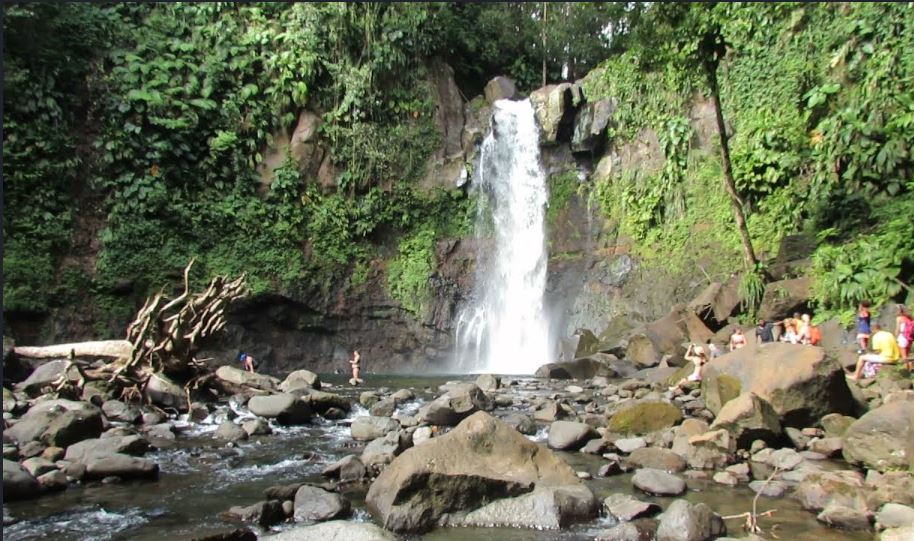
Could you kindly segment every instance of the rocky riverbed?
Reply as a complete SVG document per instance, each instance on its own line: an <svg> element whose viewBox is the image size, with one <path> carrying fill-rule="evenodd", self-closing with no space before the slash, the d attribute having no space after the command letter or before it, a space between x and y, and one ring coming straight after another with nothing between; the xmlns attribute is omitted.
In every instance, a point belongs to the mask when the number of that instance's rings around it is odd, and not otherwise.
<svg viewBox="0 0 914 541"><path fill-rule="evenodd" d="M757 512L776 510L756 521L764 536L774 533L783 539L908 539L914 527L914 480L909 469L914 398L909 379L886 377L849 386L813 347L778 345L763 355L728 355L713 362L702 385L675 391L667 388L680 369L654 368L623 378L598 375L610 368L594 362L544 368L553 378L472 377L448 378L371 377L358 389L302 371L281 380L223 368L218 373L239 392L211 403L193 402L179 414L102 398L54 399L36 393L27 381L4 393L4 522L6 539L271 539L397 539L459 540L484 536L496 539L707 539L724 536L745 537L746 516L758 491ZM776 383L756 372L755 358L781 360Z"/></svg>

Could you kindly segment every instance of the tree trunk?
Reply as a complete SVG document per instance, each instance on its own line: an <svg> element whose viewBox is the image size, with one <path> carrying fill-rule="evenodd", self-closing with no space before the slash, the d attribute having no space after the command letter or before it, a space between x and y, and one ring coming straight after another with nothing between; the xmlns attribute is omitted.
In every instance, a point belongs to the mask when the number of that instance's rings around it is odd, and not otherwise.
<svg viewBox="0 0 914 541"><path fill-rule="evenodd" d="M730 199L735 221L740 234L745 259L750 270L755 268L758 262L752 246L742 207L742 202L737 193L733 176L727 135L720 102L718 83L716 75L717 67L715 61L706 61L704 65L710 90L719 135L725 187Z"/></svg>
<svg viewBox="0 0 914 541"><path fill-rule="evenodd" d="M95 360L101 359L108 360L127 359L132 355L133 345L128 340L106 340L54 345L37 347L29 346L14 347L13 351L17 356L34 359L65 359L70 358L72 352L75 359Z"/></svg>

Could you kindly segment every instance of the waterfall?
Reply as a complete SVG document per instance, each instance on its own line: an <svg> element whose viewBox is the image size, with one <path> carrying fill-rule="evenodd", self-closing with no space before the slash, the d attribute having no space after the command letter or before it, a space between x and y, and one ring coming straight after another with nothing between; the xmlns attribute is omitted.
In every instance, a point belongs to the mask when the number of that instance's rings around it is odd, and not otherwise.
<svg viewBox="0 0 914 541"><path fill-rule="evenodd" d="M480 164L472 186L478 197L478 208L475 227L478 250L475 288L471 302L458 315L457 337L458 358L461 369L468 372L487 372L505 374L531 374L541 365L552 361L552 345L544 304L547 259L544 220L547 192L545 175L540 164L539 132L530 100L519 101L499 100L494 105L493 129L482 144Z"/></svg>

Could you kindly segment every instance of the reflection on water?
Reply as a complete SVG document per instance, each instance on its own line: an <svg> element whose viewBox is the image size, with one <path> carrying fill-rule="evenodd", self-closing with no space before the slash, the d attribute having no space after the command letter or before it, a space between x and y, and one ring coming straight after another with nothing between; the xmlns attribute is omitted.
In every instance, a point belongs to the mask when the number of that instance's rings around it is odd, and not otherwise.
<svg viewBox="0 0 914 541"><path fill-rule="evenodd" d="M369 413L357 403L359 394L367 389L386 389L391 392L408 387L414 390L417 398L398 406L397 413L412 415L438 392L438 386L449 380L462 379L458 377L368 376L364 387L347 387L342 376L329 376L330 391L349 397L356 405L347 419L336 421L316 419L312 425L290 428L274 426L274 435L257 436L230 449L212 440L210 426L187 426L173 447L158 450L147 455L159 464L162 472L158 481L115 484L92 483L30 501L4 504L4 514L19 521L4 528L4 540L52 539L57 540L156 541L164 539L187 539L238 527L218 516L234 505L249 506L263 499L263 490L271 486L299 482L325 482L320 473L323 467L349 454L362 452L349 438L349 425L355 417ZM598 532L614 525L612 517L602 517L587 523L574 525L561 532L470 528L444 529L405 539L428 541L477 541L482 538L509 541L567 541L592 540ZM778 509L773 518L763 519L762 526L778 525L777 534L781 539L817 541L860 541L872 539L872 535L827 529L817 523L813 514L802 510L798 503L788 498L773 500L760 497L759 510ZM722 515L742 513L750 509L754 495L747 487L725 488L709 481L690 481L686 500L703 502ZM597 477L587 483L600 499L618 491L667 506L672 499L647 497L633 489L630 474L607 478ZM602 458L578 453L559 453L577 470L594 474L604 462ZM371 521L364 505L364 493L350 492L345 494L353 502L353 520ZM530 390L529 380L519 380L511 387L517 395L544 397L553 392L548 389ZM742 536L740 519L728 521L731 532ZM533 441L544 441L548 432L541 423ZM295 525L283 523L274 530L285 530ZM236 412L242 417L251 416L242 408ZM212 416L208 424L214 426L218 416Z"/></svg>

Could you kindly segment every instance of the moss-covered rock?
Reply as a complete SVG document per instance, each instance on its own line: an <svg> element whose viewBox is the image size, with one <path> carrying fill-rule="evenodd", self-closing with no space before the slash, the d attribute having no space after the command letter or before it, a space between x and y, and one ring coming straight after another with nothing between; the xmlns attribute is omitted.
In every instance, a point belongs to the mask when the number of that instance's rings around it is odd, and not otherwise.
<svg viewBox="0 0 914 541"><path fill-rule="evenodd" d="M740 395L741 391L741 384L738 378L725 374L721 374L715 378L702 380L702 396L704 397L707 408L715 414L719 413L724 404Z"/></svg>
<svg viewBox="0 0 914 541"><path fill-rule="evenodd" d="M614 433L625 434L645 434L673 426L682 420L682 413L677 407L669 403L651 401L634 404L619 410L609 419L607 430Z"/></svg>

